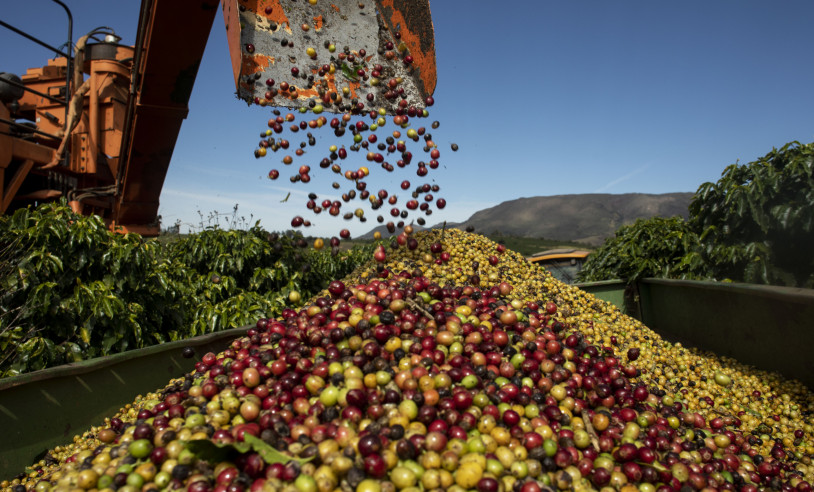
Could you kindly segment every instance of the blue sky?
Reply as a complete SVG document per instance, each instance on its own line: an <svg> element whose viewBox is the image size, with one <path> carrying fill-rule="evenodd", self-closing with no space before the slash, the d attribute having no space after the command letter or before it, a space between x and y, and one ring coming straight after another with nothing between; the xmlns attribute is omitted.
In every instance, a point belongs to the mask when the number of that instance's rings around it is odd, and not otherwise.
<svg viewBox="0 0 814 492"><path fill-rule="evenodd" d="M814 142L814 66L811 62L810 20L814 17L814 2L807 0L763 1L520 1L498 10L499 3L483 0L431 0L438 64L438 84L430 117L442 125L432 133L442 152L441 168L431 175L449 206L430 217L429 223L463 220L476 211L513 198L556 194L695 191L702 182L717 180L727 164L749 162L790 141ZM166 225L181 220L185 227L201 225L199 213L230 212L237 202L240 214L272 230L287 229L292 215L306 215L304 195L311 191L327 196L334 178L314 172L312 183L291 185L286 178L272 182L265 178L270 168L283 168L276 153L257 161L252 153L271 113L269 108L250 107L236 100L223 22L220 12L216 18L163 190L160 211ZM127 45L134 43L139 4L136 0L65 0L74 14L74 39L101 24L113 27ZM2 19L59 46L68 37L64 13L49 0L4 2ZM23 73L27 67L44 65L49 53L0 27L0 71ZM356 235L368 231L376 221L361 224L321 215L308 233L329 236L346 226ZM414 172L388 173L372 168L369 187L395 189L402 178L417 182ZM327 133L316 145L325 149L335 141ZM453 141L461 147L455 154L448 149ZM168 49L183 49L182 41ZM279 203L291 190L291 199Z"/></svg>

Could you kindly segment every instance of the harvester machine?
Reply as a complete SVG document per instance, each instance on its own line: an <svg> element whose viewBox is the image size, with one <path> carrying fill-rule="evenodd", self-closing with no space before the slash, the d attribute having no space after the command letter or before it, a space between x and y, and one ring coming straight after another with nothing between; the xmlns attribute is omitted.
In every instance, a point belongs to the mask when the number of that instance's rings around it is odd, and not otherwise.
<svg viewBox="0 0 814 492"><path fill-rule="evenodd" d="M99 28L71 43L71 49L63 50L1 20L0 25L56 54L45 66L30 69L20 77L10 73L0 73L0 213L9 213L21 207L64 198L77 213L100 215L112 230L155 236L161 231L158 216L159 198L183 119L187 118L189 100L217 9L222 7L238 100L255 105L285 107L305 112L366 113L373 109L391 114L424 108L434 91L436 80L434 38L428 0L142 0L135 46L125 46L110 28ZM65 9L71 19L70 11L60 0L51 0Z"/></svg>

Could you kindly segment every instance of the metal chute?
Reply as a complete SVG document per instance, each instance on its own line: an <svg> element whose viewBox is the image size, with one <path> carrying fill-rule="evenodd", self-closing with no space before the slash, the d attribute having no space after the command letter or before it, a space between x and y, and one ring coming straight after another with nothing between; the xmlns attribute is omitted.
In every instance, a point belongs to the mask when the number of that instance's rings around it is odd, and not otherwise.
<svg viewBox="0 0 814 492"><path fill-rule="evenodd" d="M334 112L366 111L384 109L389 115L404 107L423 109L436 86L436 66L433 29L428 0L224 0L224 13L238 97L250 103L293 108L303 107Z"/></svg>

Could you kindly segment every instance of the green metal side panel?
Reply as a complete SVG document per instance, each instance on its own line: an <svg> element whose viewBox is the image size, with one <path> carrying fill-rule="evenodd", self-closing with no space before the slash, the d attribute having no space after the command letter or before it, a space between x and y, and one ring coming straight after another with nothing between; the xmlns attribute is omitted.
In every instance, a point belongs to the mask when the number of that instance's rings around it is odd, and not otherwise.
<svg viewBox="0 0 814 492"><path fill-rule="evenodd" d="M13 478L39 459L49 449L72 441L73 436L102 423L105 417L111 416L127 403L131 403L137 395L163 388L172 379L183 375L194 368L194 362L207 352L221 352L232 339L245 335L248 328L238 328L181 341L173 342L106 357L34 372L0 380L0 480ZM187 360L181 354L184 347L193 347L197 356Z"/></svg>
<svg viewBox="0 0 814 492"><path fill-rule="evenodd" d="M776 371L788 378L798 379L810 388L814 388L814 359L809 352L814 345L814 290L745 284L657 279L649 278L638 282L635 288L626 292L626 284L620 280L576 284L578 287L620 308L624 313L639 319L666 339L713 352L765 370Z"/></svg>
<svg viewBox="0 0 814 492"><path fill-rule="evenodd" d="M621 280L610 280L606 281L593 282L574 284L579 288L591 294L600 299L610 303L621 309L624 313L632 316L636 314L626 303L625 295L626 283Z"/></svg>
<svg viewBox="0 0 814 492"><path fill-rule="evenodd" d="M652 279L644 279L639 285L643 322L669 340L677 341L735 359L762 369L781 373L786 377L800 380L810 388L814 388L814 358L810 355L814 342L814 290L744 284Z"/></svg>

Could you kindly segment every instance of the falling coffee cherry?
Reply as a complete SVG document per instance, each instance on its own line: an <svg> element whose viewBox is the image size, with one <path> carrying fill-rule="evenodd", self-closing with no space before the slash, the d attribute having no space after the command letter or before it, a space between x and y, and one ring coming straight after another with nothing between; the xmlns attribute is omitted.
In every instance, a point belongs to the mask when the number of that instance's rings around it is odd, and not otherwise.
<svg viewBox="0 0 814 492"><path fill-rule="evenodd" d="M289 80L261 79L259 73L253 80L267 94L260 104L274 106L273 99L281 96L295 100L301 91L317 89L318 94L299 109L301 114L310 113L314 115L298 121L292 111L282 117L280 109L272 108L273 117L268 120L255 153L258 158L284 150L278 158L286 166L296 165L300 172L288 176L293 187L320 181L317 175L321 169L327 169L353 182L352 189L340 194L343 201L320 205L315 198L308 199L307 209L312 213L365 222L365 210L354 206L353 201L358 198L375 210L390 205L390 215L398 222L398 226L392 225L387 229L402 229L411 214L429 215L445 207L445 200L428 195L422 201L413 193L413 200L397 200L391 188L372 195L367 188L370 168L362 167L357 171L343 169L342 163L355 161L349 153L353 152L387 172L413 172L420 178L426 178L440 166L441 151L429 130L441 127L438 121L422 120L430 116L427 108L435 104L433 96L427 96L421 105L411 106L406 97L401 79L388 73L389 69L378 63L363 67L366 51L351 46L338 49L327 40L323 44L335 61L349 64L350 71L345 76L353 76L362 84L367 84L365 97L354 98L349 90L322 89L321 79L335 73L337 67L323 59L317 66L317 75L309 75L304 65L291 67ZM393 56L383 55L391 63L403 62L408 67L415 61L403 43L390 43L384 47ZM318 131L323 127L335 137L322 154L303 163L307 148L317 146ZM413 162L413 143L420 145L429 156L428 162ZM320 60L322 48L306 45L300 49L311 60ZM297 215L291 222L292 227L307 227L311 223L305 218ZM402 178L396 181L404 192L412 188L410 181ZM339 114L335 117L316 116L323 112L336 110ZM279 43L290 50L295 45L285 38ZM279 179L279 171L273 170L268 173L269 180ZM397 128L374 133L391 123ZM307 139L291 137L300 132L307 133ZM338 191L343 186L335 181L330 185ZM431 187L426 183L421 193L428 193ZM253 53L254 47L247 44L244 49ZM340 209L346 203L354 212ZM423 218L414 217L422 226L425 222ZM459 145L452 143L451 149L456 152ZM289 140L282 134L290 131ZM432 186L432 192L438 191L438 186ZM398 202L404 208L394 208ZM312 153L318 149L307 149ZM311 29L306 23L303 28Z"/></svg>

